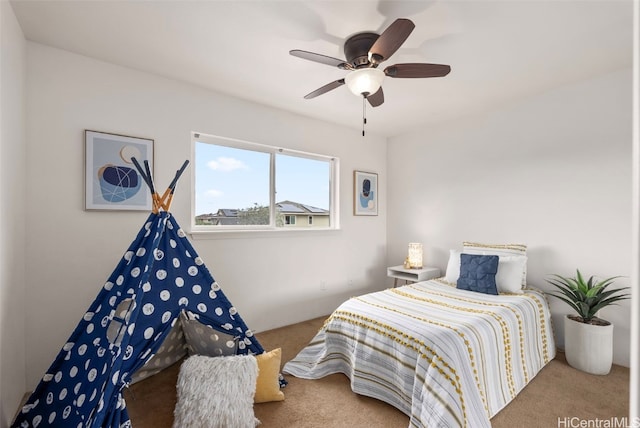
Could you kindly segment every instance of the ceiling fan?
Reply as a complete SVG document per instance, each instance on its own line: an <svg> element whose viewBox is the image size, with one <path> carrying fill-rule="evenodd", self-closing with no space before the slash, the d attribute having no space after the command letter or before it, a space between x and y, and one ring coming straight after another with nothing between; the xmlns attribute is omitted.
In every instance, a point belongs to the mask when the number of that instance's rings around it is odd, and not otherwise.
<svg viewBox="0 0 640 428"><path fill-rule="evenodd" d="M356 95L365 97L372 107L380 106L384 101L384 94L381 86L383 78L387 76L393 78L418 78L441 77L447 75L451 69L449 65L421 63L404 63L391 65L380 71L378 67L381 63L389 59L406 40L415 27L414 23L408 19L401 18L396 20L379 35L373 32L360 32L348 38L344 44L345 60L302 50L290 50L290 54L300 58L317 62L350 71L345 77L327 84L304 96L305 99L311 99L328 92L345 84Z"/></svg>

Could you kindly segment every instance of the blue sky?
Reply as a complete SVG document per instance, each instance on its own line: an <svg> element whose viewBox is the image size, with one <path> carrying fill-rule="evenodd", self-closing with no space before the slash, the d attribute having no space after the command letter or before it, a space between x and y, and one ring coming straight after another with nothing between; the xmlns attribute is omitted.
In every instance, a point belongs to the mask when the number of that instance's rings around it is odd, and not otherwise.
<svg viewBox="0 0 640 428"><path fill-rule="evenodd" d="M269 205L269 154L265 153L226 147L206 143L196 142L195 168L196 180L196 215L207 213L214 213L221 208L243 208L253 206L252 204ZM276 201L289 200L325 209L329 209L329 190L330 164L326 161L276 154Z"/></svg>

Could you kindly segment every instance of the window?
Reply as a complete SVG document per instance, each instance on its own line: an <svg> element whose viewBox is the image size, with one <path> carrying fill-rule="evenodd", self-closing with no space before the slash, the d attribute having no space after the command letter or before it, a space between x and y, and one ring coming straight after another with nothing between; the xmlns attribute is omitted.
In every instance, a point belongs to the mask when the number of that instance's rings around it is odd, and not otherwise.
<svg viewBox="0 0 640 428"><path fill-rule="evenodd" d="M291 150L214 136L194 133L192 137L194 164L193 170L195 187L193 193L192 230L197 231L254 230L281 230L289 226L298 226L294 229L338 229L337 184L338 159L334 157ZM309 216L307 224L295 222L298 216Z"/></svg>
<svg viewBox="0 0 640 428"><path fill-rule="evenodd" d="M126 328L129 323L129 319L133 308L134 302L131 298L123 299L116 308L107 328L107 338L110 343L116 346L120 346L126 332Z"/></svg>

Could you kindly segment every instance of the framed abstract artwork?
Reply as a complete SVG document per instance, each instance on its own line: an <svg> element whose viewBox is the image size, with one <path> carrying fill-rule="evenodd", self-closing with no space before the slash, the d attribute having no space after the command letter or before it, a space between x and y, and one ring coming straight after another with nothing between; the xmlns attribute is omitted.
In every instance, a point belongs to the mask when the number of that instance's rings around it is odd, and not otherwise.
<svg viewBox="0 0 640 428"><path fill-rule="evenodd" d="M374 173L358 171L354 171L354 215L370 216L374 216L378 215L378 175Z"/></svg>
<svg viewBox="0 0 640 428"><path fill-rule="evenodd" d="M131 159L134 156L142 166L147 160L151 171L153 166L153 140L108 133L86 130L85 135L85 210L137 210L150 211L152 207L152 199L146 185L136 169Z"/></svg>

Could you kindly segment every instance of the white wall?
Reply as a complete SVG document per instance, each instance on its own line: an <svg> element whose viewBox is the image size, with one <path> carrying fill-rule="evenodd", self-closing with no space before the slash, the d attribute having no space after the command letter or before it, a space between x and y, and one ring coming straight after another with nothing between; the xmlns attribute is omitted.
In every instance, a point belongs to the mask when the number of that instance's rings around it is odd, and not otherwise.
<svg viewBox="0 0 640 428"><path fill-rule="evenodd" d="M24 317L25 295L25 263L24 258L25 224L24 220L27 167L26 163L25 128L25 106L24 99L26 60L26 42L9 2L0 1L0 36L1 40L0 69L0 227L0 427L6 427L10 423L25 390L25 346L24 337L26 335Z"/></svg>
<svg viewBox="0 0 640 428"><path fill-rule="evenodd" d="M633 245L632 278L631 329L631 355L630 388L629 400L630 404L630 420L640 420L640 74L640 2L634 2L634 32L633 59L634 63L633 90L633 102L635 118L633 124L633 194L632 198L633 210L632 241Z"/></svg>
<svg viewBox="0 0 640 428"><path fill-rule="evenodd" d="M168 185L176 170L191 153L190 132L194 131L336 156L341 160L341 230L308 234L275 235L267 237L194 240L194 246L247 323L255 330L264 330L327 314L348 296L384 287L386 251L386 139L370 134L364 140L359 131L328 124L226 96L183 83L120 67L33 43L27 43L28 62L27 113L29 173L28 221L29 225L28 255L29 259L27 302L27 386L32 388L54 357L143 223L148 212L87 212L83 210L84 130L89 129L155 139L155 178L159 188ZM380 214L376 217L352 217L352 175L354 168L380 173ZM184 228L189 226L191 185L187 174L178 185L172 211ZM327 291L321 291L320 281L326 281Z"/></svg>
<svg viewBox="0 0 640 428"><path fill-rule="evenodd" d="M632 281L631 324L631 358L630 383L630 420L640 420L640 284L640 150L640 27L640 2L634 2L633 20L634 24L633 35L633 67L634 71L633 82L633 107L635 116L633 124L633 194L632 198L633 212L632 242L633 244Z"/></svg>
<svg viewBox="0 0 640 428"><path fill-rule="evenodd" d="M509 105L498 111L391 139L388 149L388 245L389 263L400 262L405 256L407 242L423 242L425 246L425 263L445 270L450 248L460 249L463 240L493 243L524 243L528 245L528 283L548 290L545 278L550 273L573 275L577 267L585 274L602 276L631 275L632 106L631 102L632 72L628 69L591 80L567 86ZM614 363L629 366L630 306L627 300L621 306L603 310L601 315L615 324ZM563 343L562 314L571 312L564 303L552 298L556 338L559 344ZM629 277L616 282L621 286L629 285Z"/></svg>

